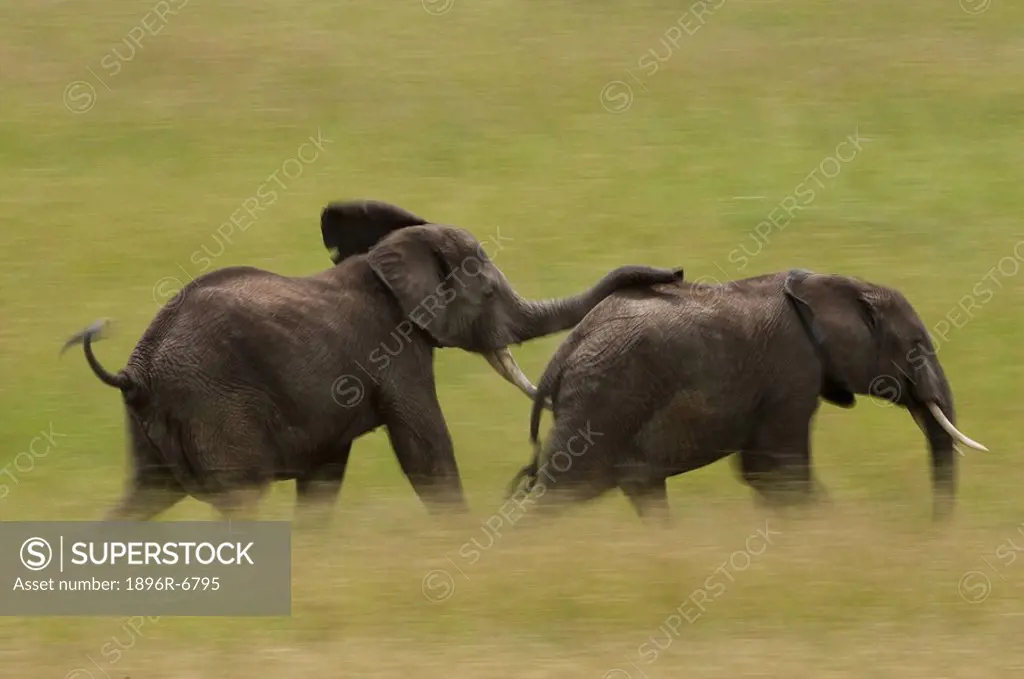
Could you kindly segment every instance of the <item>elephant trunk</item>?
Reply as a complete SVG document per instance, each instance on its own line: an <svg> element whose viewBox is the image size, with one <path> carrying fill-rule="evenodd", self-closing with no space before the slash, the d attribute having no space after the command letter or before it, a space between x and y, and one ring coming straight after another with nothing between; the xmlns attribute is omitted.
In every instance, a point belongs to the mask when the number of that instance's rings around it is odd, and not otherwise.
<svg viewBox="0 0 1024 679"><path fill-rule="evenodd" d="M954 453L963 454L955 448L957 442L978 450L988 450L985 446L971 439L958 430L955 425L956 416L950 386L937 362L931 361L935 364L928 371L934 376L932 398L928 400L913 399L908 408L927 439L930 451L934 500L933 518L943 521L951 516L955 502L957 461Z"/></svg>
<svg viewBox="0 0 1024 679"><path fill-rule="evenodd" d="M574 328L596 306L607 297L624 288L646 286L676 282L682 278L682 270L661 269L643 266L622 266L608 273L593 288L574 296L554 300L532 301L517 298L512 310L510 328L511 342L516 344Z"/></svg>
<svg viewBox="0 0 1024 679"><path fill-rule="evenodd" d="M933 517L937 520L947 520L951 517L955 503L956 489L956 470L957 464L953 439L942 427L926 407L915 405L910 407L911 413L927 439L931 460L931 470L933 493ZM952 406L946 408L950 416L954 416Z"/></svg>
<svg viewBox="0 0 1024 679"><path fill-rule="evenodd" d="M571 297L538 301L528 300L511 291L511 298L505 307L507 316L497 336L491 343L496 349L482 352L490 365L501 377L514 385L532 400L536 397L537 389L523 373L509 350L508 346L574 328L599 302L619 290L625 288L676 282L683 278L682 269L671 270L642 266L622 266L607 274L590 290Z"/></svg>
<svg viewBox="0 0 1024 679"><path fill-rule="evenodd" d="M497 342L502 348L483 352L484 357L497 374L520 390L532 401L536 397L537 389L525 375L507 346L572 328L598 303L610 293L600 291L601 283L590 291L574 297L559 300L529 301L514 295L510 321Z"/></svg>

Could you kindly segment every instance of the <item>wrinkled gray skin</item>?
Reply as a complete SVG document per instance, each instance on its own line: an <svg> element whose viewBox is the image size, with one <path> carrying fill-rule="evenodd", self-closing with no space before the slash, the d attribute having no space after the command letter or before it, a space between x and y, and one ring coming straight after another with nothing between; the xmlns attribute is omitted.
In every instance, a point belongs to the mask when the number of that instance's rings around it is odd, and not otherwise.
<svg viewBox="0 0 1024 679"><path fill-rule="evenodd" d="M155 316L122 370L112 375L95 360L90 343L103 327L101 322L71 338L64 348L80 343L96 376L122 392L129 432L131 472L126 493L107 519L148 520L189 495L210 503L226 517L253 515L260 497L273 480L297 479L298 509L333 504L340 490L353 440L384 425L401 467L429 510L467 510L451 441L437 398L433 369L434 348L455 347L486 355L501 375L513 382L511 355L494 355L512 345L573 327L602 299L623 287L679 280L682 272L644 267L622 267L606 275L593 289L575 297L538 302L521 299L468 231L428 222L387 203L357 201L328 205L322 216L323 239L337 265L309 277L288 277L251 267L228 267L193 280ZM519 386L531 396L535 388L527 381Z"/></svg>
<svg viewBox="0 0 1024 679"><path fill-rule="evenodd" d="M621 488L641 517L667 521L666 478L708 465L735 452L738 471L762 504L777 506L814 500L818 487L811 470L810 427L821 398L841 407L853 407L856 393L887 399L911 411L930 445L936 520L951 515L956 489L954 442L926 406L934 401L952 424L956 422L952 392L923 323L904 296L895 290L850 278L795 270L744 279L716 286L684 282L645 290L620 292L603 301L568 336L550 362L539 385L530 425L536 455L512 482L509 491L532 491L535 503L548 509L595 498L613 488ZM550 397L555 422L543 447L536 443L541 407Z"/></svg>

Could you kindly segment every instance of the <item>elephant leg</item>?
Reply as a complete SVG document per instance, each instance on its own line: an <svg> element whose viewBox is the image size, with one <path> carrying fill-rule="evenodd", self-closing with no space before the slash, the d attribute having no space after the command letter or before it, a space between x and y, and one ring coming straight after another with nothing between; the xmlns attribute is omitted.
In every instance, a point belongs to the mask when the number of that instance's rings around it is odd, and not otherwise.
<svg viewBox="0 0 1024 679"><path fill-rule="evenodd" d="M268 488L269 484L265 483L259 483L222 491L211 497L210 502L225 520L254 521L258 519L259 511L259 503Z"/></svg>
<svg viewBox="0 0 1024 679"><path fill-rule="evenodd" d="M527 513L534 516L552 519L562 514L571 507L596 500L616 486L612 482L605 483L599 480L584 479L577 481L570 481L564 477L555 476L556 482L546 479L546 469L542 464L537 482L524 502L528 506Z"/></svg>
<svg viewBox="0 0 1024 679"><path fill-rule="evenodd" d="M105 521L147 521L172 507L186 497L186 493L175 484L145 485L133 485L121 500L109 510L104 518Z"/></svg>
<svg viewBox="0 0 1024 679"><path fill-rule="evenodd" d="M759 494L765 503L772 506L783 506L808 503L815 499L816 482L812 474L809 438L809 416L801 417L773 412L770 418L758 428L751 444L740 453L743 477Z"/></svg>
<svg viewBox="0 0 1024 679"><path fill-rule="evenodd" d="M746 450L734 456L739 463L739 470L742 480L755 491L755 505L761 508L769 508L776 507L779 502L779 497L774 491L773 481L777 472L775 459L768 455L759 454L755 451Z"/></svg>
<svg viewBox="0 0 1024 679"><path fill-rule="evenodd" d="M145 433L138 419L129 413L127 423L131 454L131 467L129 481L125 492L117 504L109 509L103 520L110 521L147 521L172 507L186 497L187 493L175 477L171 468L167 465L159 451Z"/></svg>
<svg viewBox="0 0 1024 679"><path fill-rule="evenodd" d="M402 469L419 497L430 513L436 515L453 512L459 514L467 514L468 510L450 436L432 384L428 393L406 394L399 395L399 400L388 407L384 417L389 439Z"/></svg>
<svg viewBox="0 0 1024 679"><path fill-rule="evenodd" d="M119 502L108 511L104 519L108 521L147 521L172 507L186 497L186 493L166 466L152 463L149 459L143 456L137 456L132 476L128 488Z"/></svg>
<svg viewBox="0 0 1024 679"><path fill-rule="evenodd" d="M665 478L644 482L638 481L620 482L619 486L630 502L637 514L644 522L666 526L671 525L670 512L667 497L667 487Z"/></svg>
<svg viewBox="0 0 1024 679"><path fill-rule="evenodd" d="M530 493L529 502L535 508L529 511L550 517L556 516L572 505L582 504L597 499L618 485L610 472L612 461L607 452L625 447L614 442L605 443L606 433L592 429L590 421L574 422L574 418L564 414L551 430L544 444L534 484Z"/></svg>
<svg viewBox="0 0 1024 679"><path fill-rule="evenodd" d="M347 442L338 446L336 453L326 462L317 466L296 481L297 497L296 508L301 523L320 528L325 527L329 520L331 510L336 503L344 478L353 442Z"/></svg>

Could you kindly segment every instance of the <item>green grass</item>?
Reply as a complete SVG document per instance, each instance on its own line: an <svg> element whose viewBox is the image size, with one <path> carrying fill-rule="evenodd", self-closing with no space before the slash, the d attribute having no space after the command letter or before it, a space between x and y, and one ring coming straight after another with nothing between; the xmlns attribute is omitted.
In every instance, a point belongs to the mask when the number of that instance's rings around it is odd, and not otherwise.
<svg viewBox="0 0 1024 679"><path fill-rule="evenodd" d="M1024 518L1020 448L1024 273L989 274L1022 238L1022 6L1003 0L972 16L954 0L726 1L650 75L639 64L687 7L672 2L456 2L447 13L433 17L417 2L189 3L112 75L100 62L144 18L146 5L94 0L70 5L0 2L0 376L0 465L7 464L52 423L59 445L12 481L0 507L4 521L98 518L121 491L125 466L123 415L117 394L97 382L78 353L56 358L64 337L103 315L120 326L97 350L106 366L119 366L158 308L153 289L161 280L199 275L203 245L217 253L214 231L319 129L331 141L246 232L237 234L212 267L246 263L297 276L326 267L316 217L326 200L374 196L432 219L510 238L496 260L524 296L557 296L584 288L618 264L683 265L689 279L738 277L793 267L849 274L900 288L932 328L968 294L981 305L941 342L940 356L955 389L961 427L993 451L962 458L957 520L947 532L932 530L925 444L909 416L864 400L851 412L824 406L814 431L815 466L838 506L826 517L781 523L783 535L647 668L635 650L764 521L725 462L672 480L669 491L679 525L668 533L643 529L618 495L540 531L510 529L468 572L449 601L433 605L420 592L422 577L474 536L499 504L504 485L527 458L528 401L494 376L482 358L452 350L437 355L440 392L475 518L465 525L443 527L426 518L380 431L358 442L329 541L295 537L291 619L161 619L107 672L135 677L348 676L601 676L630 657L651 676L703 676L986 677L1021 660L1017 635L1024 577L1008 565L985 603L970 606L956 594L960 575L984 565ZM5 619L0 624L0 664L11 677L60 677L83 664L115 635L128 642L120 619ZM870 141L783 230L772 230L742 271L729 253L757 247L750 234L843 140L856 131ZM516 354L529 376L539 376L561 335L523 345ZM601 88L614 79L628 83L635 94L629 109L613 115L601 105ZM61 100L67 84L81 80L96 88L94 107L76 115ZM295 486L280 483L263 507L267 517L290 517ZM166 518L213 518L211 509L189 499Z"/></svg>

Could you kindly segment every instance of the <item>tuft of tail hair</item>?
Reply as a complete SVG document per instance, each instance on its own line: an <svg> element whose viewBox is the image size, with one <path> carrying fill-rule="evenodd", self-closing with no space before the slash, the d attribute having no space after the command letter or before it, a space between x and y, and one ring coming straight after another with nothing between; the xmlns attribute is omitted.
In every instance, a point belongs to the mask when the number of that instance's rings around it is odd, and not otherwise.
<svg viewBox="0 0 1024 679"><path fill-rule="evenodd" d="M83 330L77 333L68 339L60 351L61 356L70 348L79 344L83 345L86 359L93 372L101 381L110 386L117 388L123 392L128 392L134 385L130 378L122 371L115 374L108 371L99 363L94 354L91 345L94 340L103 339L105 331L111 323L110 319L100 319Z"/></svg>

